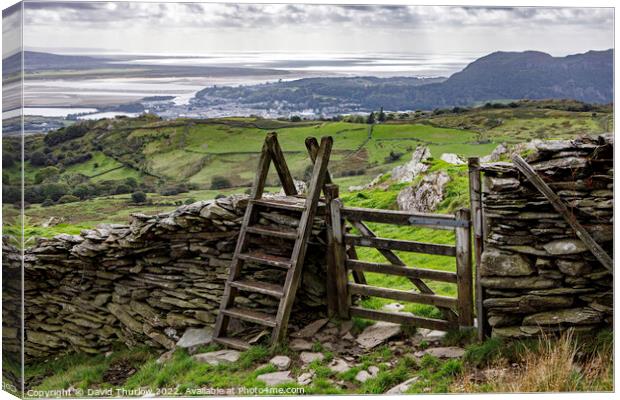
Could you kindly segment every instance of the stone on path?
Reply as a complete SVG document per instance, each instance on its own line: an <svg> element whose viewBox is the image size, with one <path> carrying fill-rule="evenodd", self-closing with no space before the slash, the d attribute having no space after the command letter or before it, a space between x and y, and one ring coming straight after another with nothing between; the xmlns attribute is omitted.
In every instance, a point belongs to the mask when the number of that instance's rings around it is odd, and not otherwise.
<svg viewBox="0 0 620 400"><path fill-rule="evenodd" d="M379 373L380 369L376 366L370 366L369 368L368 366L368 371L373 377L377 375Z"/></svg>
<svg viewBox="0 0 620 400"><path fill-rule="evenodd" d="M356 374L355 379L356 380L361 383L363 383L367 381L369 379L373 377L368 371L364 370L360 371Z"/></svg>
<svg viewBox="0 0 620 400"><path fill-rule="evenodd" d="M356 342L362 347L366 349L371 349L375 347L401 332L401 326L398 324L380 321L368 327L357 337Z"/></svg>
<svg viewBox="0 0 620 400"><path fill-rule="evenodd" d="M303 364L307 364L311 363L316 360L322 361L324 359L324 355L322 353L314 352L307 352L305 351L300 354L300 360L301 360Z"/></svg>
<svg viewBox="0 0 620 400"><path fill-rule="evenodd" d="M422 357L427 354L439 358L451 358L449 359L457 358L461 358L465 354L465 350L463 348L451 346L452 347L439 347L431 348L413 353L415 357Z"/></svg>
<svg viewBox="0 0 620 400"><path fill-rule="evenodd" d="M444 338L446 334L446 332L437 330L432 330L424 328L419 328L415 331L419 334L426 340L429 341L438 341Z"/></svg>
<svg viewBox="0 0 620 400"><path fill-rule="evenodd" d="M256 379L264 383L269 386L274 386L282 384L295 382L291 376L289 371L279 371L281 372L276 372L259 375Z"/></svg>
<svg viewBox="0 0 620 400"><path fill-rule="evenodd" d="M311 350L312 348L312 343L306 340L302 339L295 339L289 342L289 348L294 351L300 351Z"/></svg>
<svg viewBox="0 0 620 400"><path fill-rule="evenodd" d="M395 386L388 390L385 394L392 395L402 394L406 392L413 384L417 382L419 378L417 377L413 377Z"/></svg>
<svg viewBox="0 0 620 400"><path fill-rule="evenodd" d="M311 383L314 376L314 371L310 371L302 374L297 378L297 383L301 385L307 385Z"/></svg>
<svg viewBox="0 0 620 400"><path fill-rule="evenodd" d="M202 345L206 345L212 342L212 328L187 328L183 335L176 344L177 347L186 348Z"/></svg>
<svg viewBox="0 0 620 400"><path fill-rule="evenodd" d="M291 333L291 337L302 338L309 338L315 335L330 319L324 318L326 319L320 319L313 322L309 324L302 329L292 334Z"/></svg>
<svg viewBox="0 0 620 400"><path fill-rule="evenodd" d="M196 361L201 362L208 363L212 365L218 365L224 362L232 363L238 361L240 356L239 352L235 350L230 350L226 349L212 352L197 354L191 357Z"/></svg>
<svg viewBox="0 0 620 400"><path fill-rule="evenodd" d="M281 356L276 356L271 359L270 362L273 365L281 371L285 371L286 370L290 367L291 363L291 359L289 357L279 355Z"/></svg>
<svg viewBox="0 0 620 400"><path fill-rule="evenodd" d="M336 358L332 360L328 366L328 368L332 371L336 373L342 373L347 372L351 368L346 361L342 359Z"/></svg>

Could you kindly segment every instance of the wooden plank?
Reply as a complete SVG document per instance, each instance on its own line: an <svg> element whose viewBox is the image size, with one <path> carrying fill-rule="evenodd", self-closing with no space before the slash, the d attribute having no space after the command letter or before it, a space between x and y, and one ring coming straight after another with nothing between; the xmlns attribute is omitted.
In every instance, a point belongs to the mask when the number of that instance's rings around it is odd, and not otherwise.
<svg viewBox="0 0 620 400"><path fill-rule="evenodd" d="M456 253L457 276L457 289L459 325L462 327L469 327L473 326L473 295L472 272L471 232L470 227L465 228L457 228L455 233L457 254ZM456 212L457 219L465 219L469 220L470 216L469 210L465 209L461 209Z"/></svg>
<svg viewBox="0 0 620 400"><path fill-rule="evenodd" d="M556 210L573 229L577 236L592 253L603 266L613 273L613 260L591 236L579 222L575 216L562 201L558 195L548 186L530 165L517 154L511 158L514 164L539 191L546 197Z"/></svg>
<svg viewBox="0 0 620 400"><path fill-rule="evenodd" d="M308 196L306 199L306 209L302 214L298 228L299 236L295 243L291 258L292 267L287 274L284 285L284 296L281 301L277 312L276 321L277 325L272 334L272 346L279 342L286 336L286 332L288 321L295 297L296 292L298 288L309 237L312 229L312 225L317 208L318 201L322 190L333 143L332 137L322 137L319 149L313 171L312 177L308 186L309 190Z"/></svg>
<svg viewBox="0 0 620 400"><path fill-rule="evenodd" d="M272 160L275 167L285 193L288 196L293 196L298 194L292 177L285 159L278 141L276 133L272 132L267 135L267 141Z"/></svg>
<svg viewBox="0 0 620 400"><path fill-rule="evenodd" d="M349 282L348 287L350 294L356 294L391 299L401 301L411 302L430 305L447 308L452 308L457 306L457 299L450 297L420 293L408 291L358 284Z"/></svg>
<svg viewBox="0 0 620 400"><path fill-rule="evenodd" d="M346 234L345 237L345 243L358 246L367 247L371 247L379 249L390 250L403 251L427 254L450 256L456 256L456 249L454 246L402 240L362 236Z"/></svg>
<svg viewBox="0 0 620 400"><path fill-rule="evenodd" d="M258 324L270 327L274 327L277 325L275 317L272 315L252 310L233 307L222 311L227 316Z"/></svg>
<svg viewBox="0 0 620 400"><path fill-rule="evenodd" d="M379 252L392 264L400 266L406 266L406 264L392 251L388 249L379 249ZM376 234L366 225L360 221L352 221L353 226L360 231L362 235L370 237L376 237ZM420 279L416 278L408 278L422 293L429 294L434 294L433 290ZM444 317L445 318L450 321L456 321L457 315L453 310L446 308L440 308Z"/></svg>
<svg viewBox="0 0 620 400"><path fill-rule="evenodd" d="M222 312L232 306L238 290L229 284L238 279L240 275L241 268L243 261L238 256L247 249L246 232L247 227L252 222L254 207L253 203L249 202L246 208L239 235L234 252L229 274L225 285L219 312L215 322L213 337L223 337L227 329L229 321L229 317ZM263 145L257 168L257 173L254 179L250 199L256 200L262 197L271 160L267 138Z"/></svg>
<svg viewBox="0 0 620 400"><path fill-rule="evenodd" d="M296 229L287 229L277 228L272 226L262 225L256 225L252 226L248 226L246 231L254 234L272 237L284 239L295 240L297 237L297 233Z"/></svg>
<svg viewBox="0 0 620 400"><path fill-rule="evenodd" d="M355 283L363 284L367 284L367 281L363 271L352 270L351 272L353 279ZM345 246L347 247L346 252L347 256L347 260L358 260L359 258L357 254L357 252L354 246Z"/></svg>
<svg viewBox="0 0 620 400"><path fill-rule="evenodd" d="M253 262L258 264L267 265L279 268L288 269L292 267L292 261L285 257L268 254L261 250L255 250L253 251L239 254L238 258L249 262Z"/></svg>
<svg viewBox="0 0 620 400"><path fill-rule="evenodd" d="M480 165L478 157L468 158L469 178L469 184L473 237L475 268L475 302L477 329L478 340L483 341L485 337L490 336L491 330L483 303L485 297L484 290L481 284L480 267L481 269L481 258L484 247L483 232L482 197L482 191Z"/></svg>
<svg viewBox="0 0 620 400"><path fill-rule="evenodd" d="M456 220L453 215L441 214L414 213L402 211L370 209L365 208L344 207L341 214L347 219L351 220L393 224L398 225L403 225L424 226L429 228L448 229L452 229L456 227L469 226L469 221Z"/></svg>
<svg viewBox="0 0 620 400"><path fill-rule="evenodd" d="M405 325L409 325L434 330L447 331L454 327L454 324L444 320L421 317L419 317L403 313L398 313L366 309L359 307L351 307L350 312L351 316L373 320L391 322Z"/></svg>
<svg viewBox="0 0 620 400"><path fill-rule="evenodd" d="M332 200L339 198L339 189L338 185L328 184L324 186L324 191L326 203L326 213L325 217L327 241L327 277L326 282L327 296L328 316L331 317L338 315L338 295L335 276L336 277L338 268L336 261L335 252L338 251L334 238L334 231L331 217L332 211ZM308 145L308 141L306 138L306 145Z"/></svg>
<svg viewBox="0 0 620 400"><path fill-rule="evenodd" d="M283 295L282 287L276 284L265 282L249 280L232 281L230 285L240 290L263 294L278 298L281 298Z"/></svg>
<svg viewBox="0 0 620 400"><path fill-rule="evenodd" d="M349 269L353 271L359 271L381 273L400 276L405 276L410 278L427 279L444 282L455 283L457 282L457 274L453 272L399 266L391 264L367 262L363 261L348 259L346 264Z"/></svg>
<svg viewBox="0 0 620 400"><path fill-rule="evenodd" d="M346 260L346 251L344 241L345 220L340 216L340 209L342 205L340 199L333 199L331 208L332 212L331 216L335 247L334 256L334 261L336 268L336 273L333 278L335 282L338 306L337 308L339 317L343 319L349 319L349 311L351 304L351 298L348 289L348 278L345 264Z"/></svg>
<svg viewBox="0 0 620 400"><path fill-rule="evenodd" d="M307 137L305 140L305 144L312 163L315 164L319 148L319 143L315 137ZM325 176L325 185L332 184L333 182L330 174L327 169Z"/></svg>

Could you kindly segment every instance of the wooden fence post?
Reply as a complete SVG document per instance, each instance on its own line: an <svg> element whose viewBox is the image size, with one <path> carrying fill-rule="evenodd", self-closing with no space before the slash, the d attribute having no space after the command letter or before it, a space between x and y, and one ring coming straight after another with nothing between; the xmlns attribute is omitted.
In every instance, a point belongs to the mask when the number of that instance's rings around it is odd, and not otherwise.
<svg viewBox="0 0 620 400"><path fill-rule="evenodd" d="M336 285L336 278L338 267L336 264L335 257L336 245L334 239L334 231L332 221L332 201L339 197L339 186L332 184L326 184L324 187L324 191L326 202L326 211L325 218L327 233L327 242L328 246L327 257L327 269L326 286L327 294L328 316L330 317L339 314L338 307L338 289Z"/></svg>
<svg viewBox="0 0 620 400"><path fill-rule="evenodd" d="M483 340L487 336L489 329L486 313L483 306L484 297L484 290L481 285L480 274L482 252L484 248L483 226L482 205L482 189L480 167L480 163L478 157L468 158L469 174L469 183L471 210L471 220L474 238L475 274L476 317L477 321L478 339Z"/></svg>
<svg viewBox="0 0 620 400"><path fill-rule="evenodd" d="M330 209L333 239L333 244L332 248L333 256L333 264L334 274L328 278L335 281L337 301L338 316L343 319L349 319L351 302L348 290L348 277L346 265L346 251L344 239L344 221L341 215L341 209L342 205L340 199L335 199L331 201Z"/></svg>
<svg viewBox="0 0 620 400"><path fill-rule="evenodd" d="M469 327L473 326L473 306L472 263L471 238L471 227L468 223L468 227L457 227L455 231L456 247L456 251L458 306L457 304L459 327ZM455 213L457 220L466 221L470 222L470 211L467 209L460 209Z"/></svg>

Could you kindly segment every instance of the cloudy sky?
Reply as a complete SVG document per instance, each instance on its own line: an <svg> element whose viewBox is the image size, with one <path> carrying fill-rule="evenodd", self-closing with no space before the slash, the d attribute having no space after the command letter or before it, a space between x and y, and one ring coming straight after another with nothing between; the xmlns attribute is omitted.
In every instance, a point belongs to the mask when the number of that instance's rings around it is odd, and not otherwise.
<svg viewBox="0 0 620 400"><path fill-rule="evenodd" d="M26 1L24 12L24 43L26 48L62 52L83 52L195 54L230 51L335 52L362 52L447 53L460 51L484 54L496 50L541 50L557 56L613 47L613 8L480 8L409 6L288 5L108 2L38 2Z"/></svg>

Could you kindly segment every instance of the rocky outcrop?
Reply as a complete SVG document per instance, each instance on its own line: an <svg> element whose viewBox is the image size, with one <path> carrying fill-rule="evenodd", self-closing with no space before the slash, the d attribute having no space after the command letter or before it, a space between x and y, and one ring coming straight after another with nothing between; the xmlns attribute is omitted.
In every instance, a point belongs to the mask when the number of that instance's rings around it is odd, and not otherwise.
<svg viewBox="0 0 620 400"><path fill-rule="evenodd" d="M613 276L601 265L569 226L550 204L509 162L498 163L483 165L483 211L486 233L480 273L485 296L484 305L494 335L509 337L531 336L542 331L549 332L568 328L587 329L612 323ZM611 255L613 246L613 136L586 137L570 141L535 142L529 145L535 149L526 159L561 198L598 243Z"/></svg>
<svg viewBox="0 0 620 400"><path fill-rule="evenodd" d="M397 197L398 210L420 212L431 212L435 210L444 197L444 189L450 179L449 175L443 171L437 171L426 175L415 185L404 188L400 191Z"/></svg>
<svg viewBox="0 0 620 400"><path fill-rule="evenodd" d="M428 165L425 163L431 156L429 148L425 146L418 146L413 152L411 160L407 163L393 169L391 173L391 179L398 183L403 183L412 182L416 176L428 169Z"/></svg>
<svg viewBox="0 0 620 400"><path fill-rule="evenodd" d="M71 350L90 353L104 354L115 341L121 340L130 346L140 344L163 348L172 348L188 329L194 329L185 339L191 339L215 321L247 200L243 195L185 205L172 212L155 215L133 214L128 225L103 225L91 230L85 230L79 235L59 235L50 239L39 239L34 247L27 249L25 255L25 309L26 333L25 352L28 360ZM325 244L324 219L320 217L315 219L312 235L292 318L292 323L311 314L314 319L323 312L325 301L325 252L316 248ZM262 309L271 312L278 306L275 299L257 294L248 294L237 299L241 307ZM245 278L278 283L283 278L278 271L250 264L244 271ZM291 242L257 236L252 238L250 245L267 249L276 254L290 253ZM258 223L278 227L295 225L296 219L285 213L262 212Z"/></svg>
<svg viewBox="0 0 620 400"><path fill-rule="evenodd" d="M457 154L451 153L443 153L440 159L445 162L454 165L464 165L467 163L461 159Z"/></svg>

